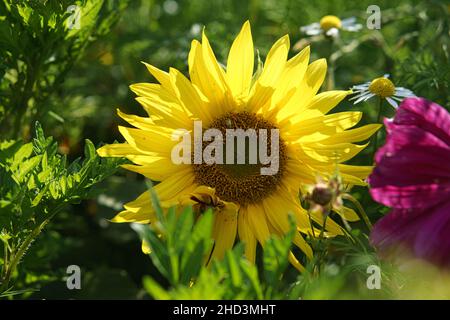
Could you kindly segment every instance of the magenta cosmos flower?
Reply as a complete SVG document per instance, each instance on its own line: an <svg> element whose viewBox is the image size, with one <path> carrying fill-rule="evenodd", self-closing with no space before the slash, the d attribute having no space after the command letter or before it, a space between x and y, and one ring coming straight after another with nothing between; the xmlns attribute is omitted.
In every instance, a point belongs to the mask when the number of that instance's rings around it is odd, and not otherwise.
<svg viewBox="0 0 450 320"><path fill-rule="evenodd" d="M442 265L450 266L450 114L442 107L437 104L421 98L408 98L403 101L398 110L394 119L385 121L387 136L386 144L377 151L375 158L376 166L368 181L371 187L370 193L376 201L392 208L390 213L377 222L371 234L371 242L379 251L381 255L395 254L402 250L407 249L416 256L433 262Z"/></svg>

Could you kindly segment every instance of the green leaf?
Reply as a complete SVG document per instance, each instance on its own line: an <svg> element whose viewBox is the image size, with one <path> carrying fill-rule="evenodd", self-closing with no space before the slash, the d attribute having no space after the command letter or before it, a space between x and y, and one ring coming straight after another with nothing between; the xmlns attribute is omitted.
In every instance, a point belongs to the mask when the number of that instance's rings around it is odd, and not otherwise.
<svg viewBox="0 0 450 320"><path fill-rule="evenodd" d="M211 235L213 220L213 215L211 210L209 210L203 214L192 229L193 220L189 220L190 227L187 231L190 236L185 238L186 240L184 243L180 242L182 251L181 268L182 283L187 283L199 274L201 268L205 262L205 256L211 252L213 241L212 243ZM188 208L189 215L193 217L192 209Z"/></svg>
<svg viewBox="0 0 450 320"><path fill-rule="evenodd" d="M12 167L17 167L15 166L24 160L24 159L28 158L32 155L33 151L33 147L32 143L28 143L23 145L22 145L18 151L14 154L14 157Z"/></svg>
<svg viewBox="0 0 450 320"><path fill-rule="evenodd" d="M22 162L19 166L15 174L14 173L14 177L18 183L20 183L25 180L25 176L38 166L41 161L42 157L40 156L36 156Z"/></svg>
<svg viewBox="0 0 450 320"><path fill-rule="evenodd" d="M293 238L296 231L295 223L290 216L291 230L282 238L280 238L275 236L271 236L265 243L263 260L264 268L264 277L269 288L275 289L278 285L281 279L282 274L288 266L288 256Z"/></svg>
<svg viewBox="0 0 450 320"><path fill-rule="evenodd" d="M146 275L143 279L143 285L144 287L147 291L154 299L161 300L170 300L171 298L170 294L169 294L155 281L150 277Z"/></svg>
<svg viewBox="0 0 450 320"><path fill-rule="evenodd" d="M49 112L48 110L48 115L55 119L56 120L61 123L64 123L65 122L64 118L59 115L56 113L50 110Z"/></svg>
<svg viewBox="0 0 450 320"><path fill-rule="evenodd" d="M225 258L229 272L229 273L231 280L232 285L237 288L242 284L243 278L239 265L238 259L242 258L240 256L236 256L233 251L227 251L225 255Z"/></svg>
<svg viewBox="0 0 450 320"><path fill-rule="evenodd" d="M96 150L94 145L89 139L85 139L85 147L84 151L86 159L90 159L89 160L96 158L97 154L96 155Z"/></svg>
<svg viewBox="0 0 450 320"><path fill-rule="evenodd" d="M36 207L41 201L46 193L49 187L48 183L38 194L33 200L31 204L32 207Z"/></svg>
<svg viewBox="0 0 450 320"><path fill-rule="evenodd" d="M149 189L149 191L152 202L153 209L155 210L156 215L159 222L164 224L165 218L163 211L161 207L160 202L156 193L153 189L153 185L151 181L150 180L146 180L146 183Z"/></svg>

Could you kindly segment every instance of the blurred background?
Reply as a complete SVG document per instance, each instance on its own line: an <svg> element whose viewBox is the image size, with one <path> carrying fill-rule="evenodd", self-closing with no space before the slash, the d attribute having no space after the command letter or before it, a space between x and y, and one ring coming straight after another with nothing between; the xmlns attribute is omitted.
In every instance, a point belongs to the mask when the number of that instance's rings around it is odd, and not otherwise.
<svg viewBox="0 0 450 320"><path fill-rule="evenodd" d="M344 89L389 73L394 83L449 108L449 1L375 1L243 0L151 0L107 1L27 1L31 9L26 26L19 30L0 11L0 133L3 138L30 139L34 121L39 120L48 135L53 135L59 143L59 151L72 159L82 155L85 137L97 145L123 140L117 129L117 124L123 124L116 114L116 107L127 113L145 115L128 87L131 83L155 81L140 62L145 61L165 70L172 66L187 74L187 57L192 39L199 39L204 26L218 60L224 63L230 46L245 20L250 19L255 46L263 60L272 43L285 34L289 34L291 41L290 57L307 45L311 45L312 60L330 56L328 41L309 38L300 32L299 27L318 21L324 16L330 14L343 18L354 17L365 27L359 32L341 32L339 41L347 51L335 62L336 89ZM142 275L158 275L148 258L142 254L140 240L128 224L113 224L108 221L122 208L123 203L132 200L146 189L145 180L135 174L122 171L102 183L99 197L70 207L55 218L30 251L23 262L19 285L40 289L27 295L33 298L147 298L142 286ZM81 31L71 36L57 28L58 20L53 14L64 16L67 7L74 3L92 8L88 17L81 16ZM79 265L83 271L83 290L68 291L62 280L70 264ZM354 194L362 203L373 222L386 211L371 201L366 190L360 189ZM382 22L380 31L366 29L367 7L373 4L380 6ZM375 120L374 101L356 106L364 111L363 124ZM352 162L369 165L372 150L366 150ZM335 111L355 109L351 102L344 101ZM329 258L334 264L343 265L338 249L336 255ZM385 115L394 114L386 106ZM23 103L29 107L22 110Z"/></svg>

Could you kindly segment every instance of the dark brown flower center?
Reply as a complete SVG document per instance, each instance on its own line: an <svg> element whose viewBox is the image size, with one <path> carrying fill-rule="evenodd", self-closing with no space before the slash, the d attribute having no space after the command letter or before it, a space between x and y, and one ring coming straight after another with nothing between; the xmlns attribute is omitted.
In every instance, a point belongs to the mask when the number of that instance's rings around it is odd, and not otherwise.
<svg viewBox="0 0 450 320"><path fill-rule="evenodd" d="M253 129L256 134L258 142L255 147L255 140L248 137L240 141L245 141L245 163L237 163L239 146L237 145L239 140L234 138L234 163L225 162L222 164L193 164L196 184L205 185L216 189L216 193L219 198L226 201L237 203L242 206L259 202L276 190L280 183L286 166L287 155L286 146L283 140L278 137L278 142L277 155L271 154L272 150L272 134L272 129L278 129L271 123L260 116L249 112L230 112L214 120L208 129L217 129L223 134L223 151L224 159L227 158L227 151L226 144L227 130L240 129L247 132L248 129ZM265 145L268 156L272 157L276 156L278 163L277 171L273 174L265 175L261 174L261 169L269 167L267 163L262 163L260 155L260 148ZM250 150L252 146L258 155L256 163L251 160L251 154ZM208 144L209 143L203 143L203 151ZM263 130L266 136L260 134Z"/></svg>

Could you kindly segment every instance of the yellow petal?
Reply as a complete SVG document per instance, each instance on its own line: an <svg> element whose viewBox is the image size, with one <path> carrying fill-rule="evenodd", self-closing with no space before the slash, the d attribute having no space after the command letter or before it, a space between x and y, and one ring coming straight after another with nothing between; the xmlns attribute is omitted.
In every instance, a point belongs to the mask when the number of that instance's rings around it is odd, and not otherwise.
<svg viewBox="0 0 450 320"><path fill-rule="evenodd" d="M123 143L119 144L113 144L105 145L101 147L97 150L98 155L102 157L124 157L128 155L141 155L145 154L143 153L134 147L127 143Z"/></svg>
<svg viewBox="0 0 450 320"><path fill-rule="evenodd" d="M208 71L215 84L223 90L223 92L227 91L228 87L225 77L224 69L218 63L205 32L203 29L202 38L202 55L204 64Z"/></svg>
<svg viewBox="0 0 450 320"><path fill-rule="evenodd" d="M357 214L353 209L342 206L338 208L333 208L333 212L334 210L336 212L346 220L352 222L360 220L359 216Z"/></svg>
<svg viewBox="0 0 450 320"><path fill-rule="evenodd" d="M297 206L294 202L286 201L285 197L277 196L270 196L263 201L264 208L269 222L272 226L282 234L285 234L290 231L290 226L288 218L288 213L294 213L295 210L297 210ZM299 233L296 233L294 237L294 244L300 248L304 252L308 258L312 258L313 253L311 248Z"/></svg>
<svg viewBox="0 0 450 320"><path fill-rule="evenodd" d="M129 115L122 112L118 109L116 110L119 116L130 124L137 128L145 130L148 129L152 130L155 126L155 125L151 119L149 118L140 117L135 115Z"/></svg>
<svg viewBox="0 0 450 320"><path fill-rule="evenodd" d="M232 94L225 79L225 74L223 70L219 65L210 46L206 35L203 33L201 44L194 40L192 43L191 50L189 54L189 63L190 77L193 84L200 89L201 93L214 105L216 115L219 115L225 113L233 108L232 101Z"/></svg>
<svg viewBox="0 0 450 320"><path fill-rule="evenodd" d="M293 96L300 85L308 66L309 59L310 55L310 47L308 46L291 59L286 62L285 68L277 84L272 100L272 104L278 108L277 113L278 111L282 112L283 108Z"/></svg>
<svg viewBox="0 0 450 320"><path fill-rule="evenodd" d="M339 164L339 171L342 173L350 174L359 178L364 179L371 173L374 167L372 166L355 166L351 165Z"/></svg>
<svg viewBox="0 0 450 320"><path fill-rule="evenodd" d="M148 152L152 153L156 152L170 157L171 151L176 142L171 139L174 130L172 129L155 126L152 130L143 130L130 128L119 126L119 131L128 143L140 151L144 153Z"/></svg>
<svg viewBox="0 0 450 320"><path fill-rule="evenodd" d="M161 126L177 129L178 128L183 128L187 130L191 129L193 123L190 117L193 116L185 110L186 109L173 99L168 100L164 100L163 96L155 94L156 95L148 95L144 97L137 97L136 99L142 106L149 115L154 123Z"/></svg>
<svg viewBox="0 0 450 320"><path fill-rule="evenodd" d="M360 142L368 139L378 130L383 126L380 124L369 124L355 129L343 131L335 134L328 138L324 139L321 143L328 144L333 144L345 142Z"/></svg>
<svg viewBox="0 0 450 320"><path fill-rule="evenodd" d="M229 52L227 63L227 72L228 82L231 90L236 97L243 96L247 96L250 88L253 73L254 63L254 51L250 25L249 21L246 21L243 26L239 34L234 41Z"/></svg>
<svg viewBox="0 0 450 320"><path fill-rule="evenodd" d="M291 264L300 272L304 272L305 270L304 266L301 264L292 252L291 250L289 253L288 259Z"/></svg>
<svg viewBox="0 0 450 320"><path fill-rule="evenodd" d="M329 236L343 235L344 233L341 226L339 225L329 217L327 217L325 225L325 229L328 233ZM322 213L320 212L314 211L310 211L311 219L315 222L321 227L323 227L324 221L324 217Z"/></svg>
<svg viewBox="0 0 450 320"><path fill-rule="evenodd" d="M306 71L305 75L292 98L289 101L284 107L282 111L282 115L286 116L293 117L292 121L299 121L295 116L300 116L302 111L306 109L306 107L310 102L316 94L320 88L325 78L327 71L327 65L325 59L320 59L311 63L308 67Z"/></svg>
<svg viewBox="0 0 450 320"><path fill-rule="evenodd" d="M212 257L216 259L222 259L226 251L232 248L236 238L237 230L237 221L238 207L231 203L227 203L223 209L214 213L214 222L212 235L215 242L214 249Z"/></svg>
<svg viewBox="0 0 450 320"><path fill-rule="evenodd" d="M161 157L158 154L153 152L145 152L145 153L126 143L120 144L114 144L106 145L96 150L100 157L124 157L132 161L136 164L144 165L152 162Z"/></svg>
<svg viewBox="0 0 450 320"><path fill-rule="evenodd" d="M270 50L266 58L263 71L258 79L259 83L264 86L270 86L275 84L278 80L284 70L287 61L287 57L290 45L289 36L285 35L276 42L275 43Z"/></svg>
<svg viewBox="0 0 450 320"><path fill-rule="evenodd" d="M163 87L170 92L174 93L173 92L172 86L170 80L169 75L168 73L157 68L150 64L143 62L142 62L146 67L148 70Z"/></svg>
<svg viewBox="0 0 450 320"><path fill-rule="evenodd" d="M366 182L360 178L356 177L355 176L342 173L341 172L341 176L343 183L344 184L362 186L367 186L367 182Z"/></svg>
<svg viewBox="0 0 450 320"><path fill-rule="evenodd" d="M355 156L365 148L369 144L361 145L356 145L349 143L343 143L328 145L317 143L311 143L307 144L303 144L302 147L303 151L310 157L320 161L327 162L343 162L349 160Z"/></svg>
<svg viewBox="0 0 450 320"><path fill-rule="evenodd" d="M170 158L158 157L159 158L154 157L152 162L150 162L144 165L132 165L128 164L122 165L123 168L140 174L154 181L161 181L169 177L174 174L181 169L186 168L187 165L176 165L172 162Z"/></svg>
<svg viewBox="0 0 450 320"><path fill-rule="evenodd" d="M320 88L325 78L327 71L327 64L326 59L320 59L313 62L308 66L304 79L301 84L299 90L308 96L312 98L316 94ZM309 100L308 98L304 100Z"/></svg>
<svg viewBox="0 0 450 320"><path fill-rule="evenodd" d="M299 142L307 142L321 140L325 138L336 134L356 125L360 120L362 116L362 112L342 112L323 116L314 117L310 119L305 119L291 125L288 134L290 136L290 140L295 142L297 138Z"/></svg>
<svg viewBox="0 0 450 320"><path fill-rule="evenodd" d="M169 97L171 96L170 92L169 92L163 88L160 84L150 83L136 83L129 86L131 91L132 91L138 96L146 96L154 94L158 94L160 95L164 94Z"/></svg>
<svg viewBox="0 0 450 320"><path fill-rule="evenodd" d="M352 90L344 91L337 90L335 91L328 91L320 93L314 97L306 107L306 109L316 109L325 114L327 113L340 103L346 96L352 93Z"/></svg>
<svg viewBox="0 0 450 320"><path fill-rule="evenodd" d="M244 243L245 247L245 254L247 258L251 263L255 263L256 253L256 239L252 231L250 226L247 221L247 217L248 213L245 208L241 208L238 215L238 233L240 241Z"/></svg>
<svg viewBox="0 0 450 320"><path fill-rule="evenodd" d="M261 206L257 205L249 205L247 208L247 215L244 217L252 230L252 232L255 236L259 243L264 247L265 242L270 236L269 228L268 228L266 219L267 219L265 215L264 210Z"/></svg>
<svg viewBox="0 0 450 320"><path fill-rule="evenodd" d="M120 223L138 223L147 224L155 220L155 216L153 210L149 209L143 209L136 212L125 210L119 213L112 219L111 218L111 222Z"/></svg>
<svg viewBox="0 0 450 320"><path fill-rule="evenodd" d="M184 193L191 193L195 187L193 182L194 178L190 169L184 169L155 186L154 190L159 199L162 208L168 208L177 204L178 202L178 198ZM116 222L128 222L149 223L156 220L156 216L153 207L150 191L147 190L134 200L125 204L124 206L125 210L116 215L111 221Z"/></svg>
<svg viewBox="0 0 450 320"><path fill-rule="evenodd" d="M208 102L205 97L202 97L199 92L191 83L182 73L175 69L171 68L169 74L170 72L170 78L176 92L176 94L179 100L184 106L187 109L196 117L201 120L205 121L206 124L212 121L212 116L209 111Z"/></svg>
<svg viewBox="0 0 450 320"><path fill-rule="evenodd" d="M264 107L268 107L266 105L270 100L275 90L275 86L281 75L285 67L289 48L289 37L286 35L278 40L272 47L269 52L266 59L262 73L255 83L251 90L251 96L248 102L248 109L251 111L256 111Z"/></svg>
<svg viewBox="0 0 450 320"><path fill-rule="evenodd" d="M183 169L179 169L178 172L169 177L154 187L156 193L164 206L169 205L173 205L178 203L179 197L183 194L190 193L197 187L194 183L194 177L191 166L183 166ZM164 203L165 200L168 203Z"/></svg>

